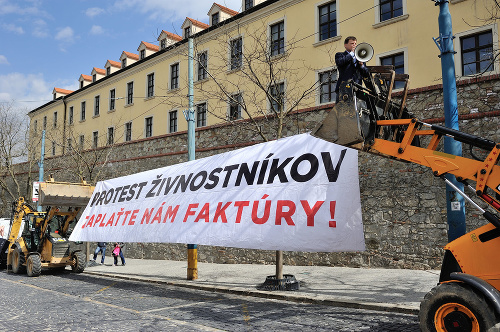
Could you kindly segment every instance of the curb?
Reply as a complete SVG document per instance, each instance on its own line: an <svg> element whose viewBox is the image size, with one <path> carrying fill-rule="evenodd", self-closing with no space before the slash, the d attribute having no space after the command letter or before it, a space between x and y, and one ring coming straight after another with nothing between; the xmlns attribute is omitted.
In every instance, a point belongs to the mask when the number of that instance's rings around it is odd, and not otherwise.
<svg viewBox="0 0 500 332"><path fill-rule="evenodd" d="M360 309L388 312L418 315L419 309L413 306L393 304L373 302L362 302L337 299L328 299L321 296L312 296L305 294L290 293L285 291L276 291L250 290L246 288L218 286L192 283L188 281L184 282L180 281L168 281L156 279L137 277L125 276L108 273L83 271L83 274L101 276L125 280L136 281L174 286L207 291L221 293L234 294L238 295L279 300L283 300L301 303L317 304L322 305Z"/></svg>

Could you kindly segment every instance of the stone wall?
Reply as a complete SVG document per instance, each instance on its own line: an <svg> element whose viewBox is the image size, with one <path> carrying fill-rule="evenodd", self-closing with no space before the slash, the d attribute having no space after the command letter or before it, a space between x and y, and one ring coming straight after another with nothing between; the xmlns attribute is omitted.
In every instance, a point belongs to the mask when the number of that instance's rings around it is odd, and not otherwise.
<svg viewBox="0 0 500 332"><path fill-rule="evenodd" d="M363 152L359 152L359 169L363 219L367 251L358 253L320 253L284 252L284 265L318 265L429 269L440 267L443 253L442 247L447 243L447 228L445 187L440 179L433 177L429 169L417 165L379 157ZM187 161L187 138L184 132L116 145L109 150L106 163L98 166L99 179L112 178ZM481 79L477 82L463 82L458 85L460 124L460 130L496 141L500 141L499 99L497 94L500 89L500 82L496 76ZM213 126L196 132L197 159L262 141L259 137L249 130L250 123L243 122L236 126ZM198 258L200 262L275 264L275 251L252 250L233 248L198 246ZM439 85L409 92L408 109L420 119L432 123L443 122L442 94ZM126 256L131 258L187 260L186 244L132 243L127 245ZM290 116L284 126L284 135L288 136L312 130L326 115L328 107L303 110ZM58 181L78 181L68 157L46 159L46 174L51 172ZM467 230L472 229L485 223L471 206L466 206ZM24 178L28 172L19 170ZM270 123L262 122L264 129ZM468 151L464 149L464 155L468 155Z"/></svg>

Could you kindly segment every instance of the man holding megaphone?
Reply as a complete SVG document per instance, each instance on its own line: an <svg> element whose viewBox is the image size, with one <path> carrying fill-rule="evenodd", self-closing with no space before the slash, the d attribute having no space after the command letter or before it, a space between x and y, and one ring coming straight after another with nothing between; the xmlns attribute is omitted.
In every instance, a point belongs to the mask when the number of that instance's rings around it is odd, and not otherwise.
<svg viewBox="0 0 500 332"><path fill-rule="evenodd" d="M356 84L361 84L363 77L368 77L369 73L368 69L365 65L365 63L359 60L368 61L373 54L373 48L371 50L371 54L365 54L370 52L364 52L362 57L356 55L357 38L353 36L350 36L345 39L344 43L345 51L336 53L335 56L335 61L339 72L339 76L335 88L336 96L336 103L339 103L339 87L341 83L352 79Z"/></svg>

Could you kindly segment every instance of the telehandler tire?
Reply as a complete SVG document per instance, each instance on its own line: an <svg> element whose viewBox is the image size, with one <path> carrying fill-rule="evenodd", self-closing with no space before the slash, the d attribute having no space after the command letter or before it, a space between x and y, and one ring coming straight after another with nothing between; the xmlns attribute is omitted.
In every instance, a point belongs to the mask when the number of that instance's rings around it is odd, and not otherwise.
<svg viewBox="0 0 500 332"><path fill-rule="evenodd" d="M84 271L85 267L85 262L86 258L83 252L79 251L74 253L73 252L73 257L71 267L73 272L77 273L81 273Z"/></svg>
<svg viewBox="0 0 500 332"><path fill-rule="evenodd" d="M421 331L426 332L446 331L475 332L486 331L496 323L495 314L482 295L475 291L467 284L456 282L450 282L441 284L433 288L430 292L426 294L420 306L419 318Z"/></svg>
<svg viewBox="0 0 500 332"><path fill-rule="evenodd" d="M12 271L17 274L24 273L26 268L26 267L22 265L25 263L25 259L24 254L20 249L16 248L15 248L12 253Z"/></svg>
<svg viewBox="0 0 500 332"><path fill-rule="evenodd" d="M39 255L34 254L29 256L26 262L27 275L30 277L38 277L41 273L42 268L41 259Z"/></svg>

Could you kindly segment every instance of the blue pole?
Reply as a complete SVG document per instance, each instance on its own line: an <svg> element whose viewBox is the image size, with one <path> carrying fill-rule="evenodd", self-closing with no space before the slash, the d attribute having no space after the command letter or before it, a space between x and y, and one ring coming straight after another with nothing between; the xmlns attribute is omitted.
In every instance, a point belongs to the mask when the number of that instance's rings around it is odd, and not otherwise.
<svg viewBox="0 0 500 332"><path fill-rule="evenodd" d="M45 130L42 131L41 150L41 155L40 160L38 164L39 168L39 177L38 181L41 182L43 182L44 174L44 164L45 144ZM40 212L42 211L42 206L37 203L37 211Z"/></svg>
<svg viewBox="0 0 500 332"><path fill-rule="evenodd" d="M188 124L188 130L187 134L188 138L188 161L195 160L195 123L194 100L194 76L193 72L194 62L194 54L193 38L188 38L188 95L189 101L188 110L184 111L184 114ZM187 280L194 280L198 278L197 259L197 244L187 244L188 254L188 261Z"/></svg>
<svg viewBox="0 0 500 332"><path fill-rule="evenodd" d="M449 0L434 0L436 5L440 7L440 11L438 20L439 24L439 37L434 40L441 52L440 56L442 69L444 111L445 115L445 126L457 130L459 129L458 122L458 114L457 97L454 55L452 25L452 20L448 5ZM448 226L448 239L450 242L466 233L464 198L451 187L446 185L447 214ZM444 152L458 156L462 156L462 147L461 143L449 137L445 137L444 144ZM465 190L463 184L459 183L453 175L446 174L446 178L461 190Z"/></svg>

